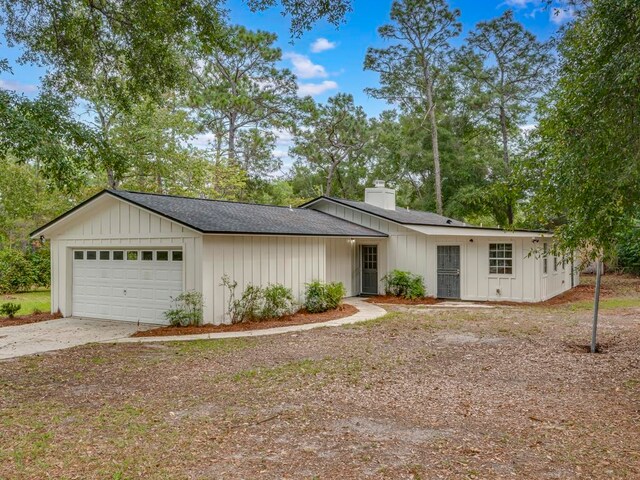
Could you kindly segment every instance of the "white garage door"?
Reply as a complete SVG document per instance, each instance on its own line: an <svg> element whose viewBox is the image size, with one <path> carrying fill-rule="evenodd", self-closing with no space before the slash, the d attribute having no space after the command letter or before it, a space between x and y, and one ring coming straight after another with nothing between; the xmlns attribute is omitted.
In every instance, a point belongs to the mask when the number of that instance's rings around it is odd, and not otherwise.
<svg viewBox="0 0 640 480"><path fill-rule="evenodd" d="M112 319L148 323L167 323L162 313L170 307L170 297L175 297L182 292L182 251L174 250L73 250L73 316Z"/></svg>

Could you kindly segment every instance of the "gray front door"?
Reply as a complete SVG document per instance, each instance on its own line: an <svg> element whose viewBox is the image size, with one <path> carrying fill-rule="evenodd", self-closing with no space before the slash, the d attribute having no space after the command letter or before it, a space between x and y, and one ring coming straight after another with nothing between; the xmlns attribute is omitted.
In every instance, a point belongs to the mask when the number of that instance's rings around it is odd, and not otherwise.
<svg viewBox="0 0 640 480"><path fill-rule="evenodd" d="M460 246L453 245L451 246L442 246L437 246L437 296L440 298L460 298Z"/></svg>
<svg viewBox="0 0 640 480"><path fill-rule="evenodd" d="M374 295L378 294L378 254L376 245L364 245L362 248L362 293Z"/></svg>

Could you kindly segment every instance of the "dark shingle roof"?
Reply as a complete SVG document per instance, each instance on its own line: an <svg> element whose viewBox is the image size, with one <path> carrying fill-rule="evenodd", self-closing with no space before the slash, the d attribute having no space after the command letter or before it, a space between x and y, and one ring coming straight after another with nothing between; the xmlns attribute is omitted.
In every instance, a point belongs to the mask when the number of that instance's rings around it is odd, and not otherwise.
<svg viewBox="0 0 640 480"><path fill-rule="evenodd" d="M388 210L368 204L364 202L343 199L335 197L322 196L305 203L299 208L306 208L310 207L319 200L326 200L347 206L381 218L401 224L408 225L442 226L447 227L463 227L468 229L491 230L505 232L512 231L516 232L539 233L553 233L549 230L516 229L510 230L505 230L498 227L487 227L472 225L453 219L430 212L411 210L400 208L393 210Z"/></svg>
<svg viewBox="0 0 640 480"><path fill-rule="evenodd" d="M152 211L203 233L232 233L276 235L343 236L354 237L385 237L385 234L315 210L213 200L115 190L107 190L110 194Z"/></svg>
<svg viewBox="0 0 640 480"><path fill-rule="evenodd" d="M325 199L354 208L391 221L402 224L417 225L442 226L452 226L463 227L468 225L462 222L430 212L423 211L409 210L401 208L397 208L394 210L388 210L363 202L323 196L304 204L303 207L311 204L320 199Z"/></svg>

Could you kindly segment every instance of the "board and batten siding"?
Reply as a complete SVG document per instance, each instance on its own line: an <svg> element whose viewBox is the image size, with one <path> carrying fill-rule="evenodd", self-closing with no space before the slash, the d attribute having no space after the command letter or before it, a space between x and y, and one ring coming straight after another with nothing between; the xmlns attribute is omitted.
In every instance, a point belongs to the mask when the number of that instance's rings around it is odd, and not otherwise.
<svg viewBox="0 0 640 480"><path fill-rule="evenodd" d="M72 316L72 253L74 249L103 249L118 248L127 249L160 248L181 249L183 253L183 289L201 291L202 287L202 235L167 219L118 199L105 195L92 202L82 209L52 227L48 235L51 245L51 312L59 310L65 316Z"/></svg>
<svg viewBox="0 0 640 480"><path fill-rule="evenodd" d="M550 255L548 258L548 265L547 274L544 274L541 266L541 276L540 280L541 300L546 300L555 296L571 288L571 262L562 264L562 259L558 257L558 265L557 270L554 270L554 256ZM577 274L575 274L574 281L575 286L580 282Z"/></svg>
<svg viewBox="0 0 640 480"><path fill-rule="evenodd" d="M544 279L542 273L542 260L531 252L537 247L529 236L491 236L491 232L486 230L475 234L473 230L463 235L429 234L429 227L420 227L421 232L333 202L324 200L316 203L312 208L388 234L389 238L372 241L366 240L357 240L357 246L374 244L378 245L379 264L378 268L379 292L383 289L381 278L392 269L404 270L423 276L428 295L435 296L437 292L437 269L436 258L438 245L459 245L461 249L461 299L478 301L487 300L504 300L526 302L534 302L544 300L569 289L571 285L569 268L554 275L552 271L552 259L549 260L549 275ZM513 275L494 275L489 273L489 243L513 243ZM358 264L354 280L359 294Z"/></svg>
<svg viewBox="0 0 640 480"><path fill-rule="evenodd" d="M291 289L297 302L302 302L304 298L305 284L314 280L326 281L327 262L326 257L326 238L316 237L264 236L254 235L206 235L204 239L202 260L203 276L204 322L218 324L231 322L227 315L229 296L229 290L222 285L222 277L226 274L231 282L237 282L235 295L238 299L248 284L267 286L268 284L279 283Z"/></svg>
<svg viewBox="0 0 640 480"><path fill-rule="evenodd" d="M326 282L341 282L345 287L347 297L360 294L359 287L356 282L358 277L357 248L355 240L343 238L331 238L326 240Z"/></svg>

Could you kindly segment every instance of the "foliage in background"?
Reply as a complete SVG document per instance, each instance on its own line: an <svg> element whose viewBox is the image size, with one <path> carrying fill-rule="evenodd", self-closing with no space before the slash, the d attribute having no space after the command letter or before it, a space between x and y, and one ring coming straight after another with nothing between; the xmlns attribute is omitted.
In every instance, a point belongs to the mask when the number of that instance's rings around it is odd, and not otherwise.
<svg viewBox="0 0 640 480"><path fill-rule="evenodd" d="M311 313L319 313L338 308L342 301L342 299L346 294L346 290L342 282L333 282L325 283L317 280L306 284L304 308Z"/></svg>
<svg viewBox="0 0 640 480"><path fill-rule="evenodd" d="M225 157L232 162L237 160L243 162L247 172L259 164L258 171L263 170L269 173L277 169L277 159L266 161L260 144L266 137L269 128L285 128L292 122L297 90L295 78L289 70L278 68L276 64L282 59L282 51L273 45L277 38L275 34L262 31L251 31L239 25L228 28L226 48L216 49L201 58L196 57L192 67L193 83L190 94L192 103L196 110L202 131L213 135L212 146L217 158ZM258 153L254 166L253 156Z"/></svg>
<svg viewBox="0 0 640 480"><path fill-rule="evenodd" d="M25 253L25 257L30 265L32 280L32 287L43 288L49 288L51 283L51 272L50 249L50 244L46 242L46 245L34 247L34 246Z"/></svg>
<svg viewBox="0 0 640 480"><path fill-rule="evenodd" d="M617 267L620 271L637 275L640 275L640 226L635 226L630 228L620 236L618 242L616 250Z"/></svg>
<svg viewBox="0 0 640 480"><path fill-rule="evenodd" d="M289 153L301 162L295 167L305 171L305 175L319 175L326 182L320 194L331 196L340 188L342 196L351 196L349 189L361 179L358 175L348 176L347 172L357 172L359 167L364 170L367 154L367 146L370 140L366 115L362 107L354 105L353 95L339 94L328 99L327 105L316 105L314 101L306 102L302 125L294 139L294 144Z"/></svg>
<svg viewBox="0 0 640 480"><path fill-rule="evenodd" d="M564 31L558 45L560 63L557 81L545 99L537 134L537 154L529 160L527 172L533 197L530 203L531 215L542 224L557 223L556 236L558 249L569 252L581 249L596 258L614 250L620 236L634 224L640 202L640 125L638 118L640 101L640 4L631 1L593 0Z"/></svg>
<svg viewBox="0 0 640 480"><path fill-rule="evenodd" d="M448 54L451 48L449 41L460 34L462 26L458 20L460 10L450 10L447 0L393 0L390 15L391 23L378 28L379 36L394 43L386 49L368 48L364 63L364 68L380 73L380 87L366 89L367 93L399 106L406 112L421 111L424 119L428 118L431 143L436 210L439 214L443 214L442 177L439 144L438 114L440 100L438 83L441 79Z"/></svg>
<svg viewBox="0 0 640 480"><path fill-rule="evenodd" d="M34 283L34 279L32 267L29 261L23 252L13 249L0 250L0 294L12 293L29 290Z"/></svg>
<svg viewBox="0 0 640 480"><path fill-rule="evenodd" d="M77 197L69 194L64 194L48 186L47 182L38 168L28 163L19 164L12 158L0 158L0 247L25 247L27 242L28 234L39 225L44 224L52 218L73 206Z"/></svg>
<svg viewBox="0 0 640 480"><path fill-rule="evenodd" d="M387 295L391 295L408 299L415 299L425 297L426 293L423 277L412 273L408 271L396 270L395 270L385 275L382 279L385 286L385 292Z"/></svg>
<svg viewBox="0 0 640 480"><path fill-rule="evenodd" d="M498 197L503 205L506 222L502 225L508 227L514 224L516 201L520 195L512 181L513 145L513 138L518 136L519 128L526 120L539 94L545 89L550 77L549 73L553 60L550 43L540 41L520 23L516 21L512 10L507 10L498 18L488 21L478 23L475 30L470 33L464 45L455 53L455 70L469 81L474 92L475 102L474 109L479 113L478 121L498 131L501 143L503 164L495 179L495 188L500 189Z"/></svg>
<svg viewBox="0 0 640 480"><path fill-rule="evenodd" d="M171 308L164 312L164 316L172 326L194 326L201 325L203 320L203 300L202 293L195 291L188 291L182 293L176 297L171 299Z"/></svg>

